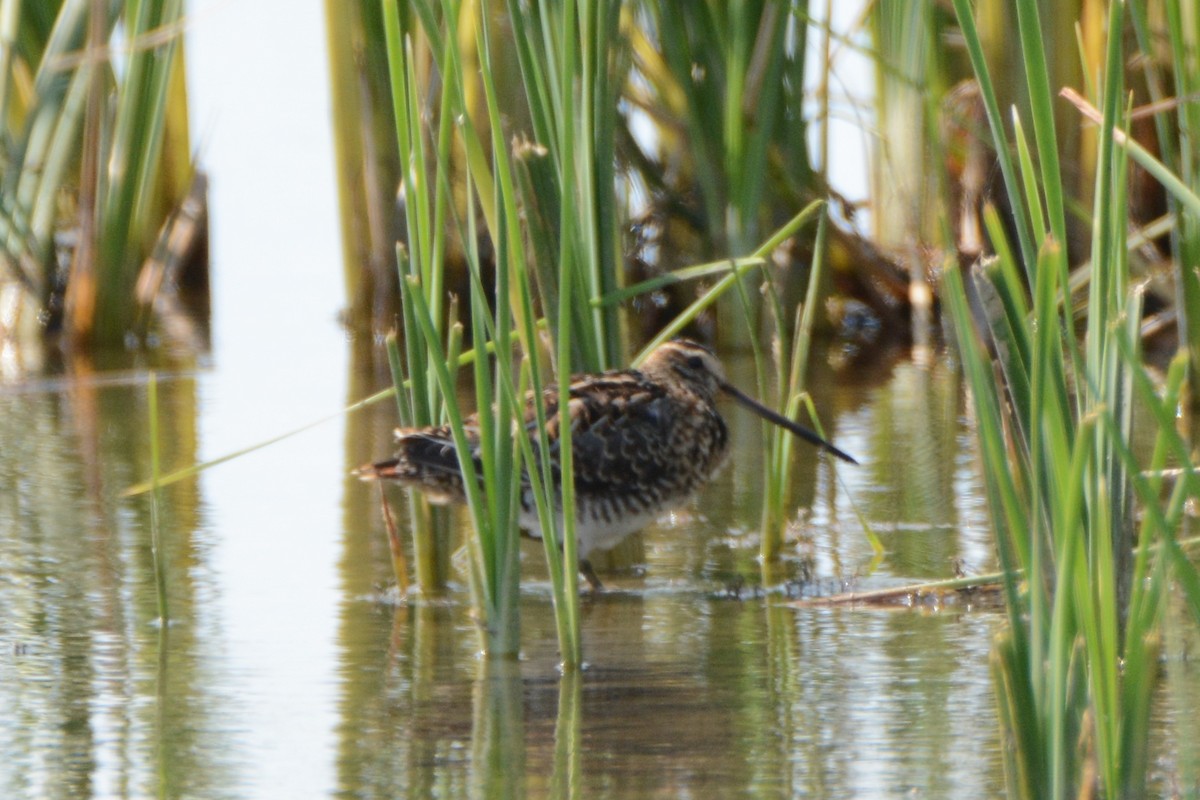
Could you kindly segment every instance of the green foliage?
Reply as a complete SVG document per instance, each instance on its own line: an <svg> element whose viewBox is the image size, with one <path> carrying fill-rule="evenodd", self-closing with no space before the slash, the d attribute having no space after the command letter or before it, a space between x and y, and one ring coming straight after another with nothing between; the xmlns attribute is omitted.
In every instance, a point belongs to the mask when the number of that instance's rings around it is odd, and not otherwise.
<svg viewBox="0 0 1200 800"><path fill-rule="evenodd" d="M494 361L475 360L475 407L495 411L481 422L482 476L468 469L475 559L473 568L493 653L516 647L515 619L504 617L516 588L510 553L515 553L516 501L526 491L536 500L559 617L559 636L565 661L578 663L578 599L570 428L559 429L561 465L552 465L543 408L536 402L529 437L511 437L526 389L538 396L549 386L544 369L553 365L560 394L566 392L571 374L623 364L617 302L669 282L716 274L721 278L657 336L648 348L677 332L732 287L746 297L740 279L817 213L813 203L746 258L684 270L621 290L621 228L629 214L628 198L619 198L616 153L623 135L620 95L627 90L633 55L618 30L643 43L612 0L506 6L521 82L496 71L505 60L489 6L415 2L407 18L388 0L383 3L408 231L400 255L404 356L398 380L412 386L402 405L404 424L423 425L449 420L461 445L467 439L453 401L453 375L444 371L456 314L445 309L447 252L463 252L470 290L465 302L473 351L495 353ZM798 113L803 31L793 5L760 2L734 13L717 6L643 6L636 15L652 21L673 68L660 74L657 90L690 92L690 135L696 163L711 172L699 181L713 217L734 225L741 248L757 234L772 159L786 139L782 116ZM689 58L703 59L711 79L695 76ZM485 240L494 259L491 281L483 259ZM714 90L721 96L718 126L711 117ZM529 130L512 137L512 120L524 121ZM797 383L788 397L794 414L800 397ZM519 371L509 360L521 356Z"/></svg>
<svg viewBox="0 0 1200 800"><path fill-rule="evenodd" d="M1169 189L1167 203L1176 220L1171 237L1171 254L1177 266L1200 264L1200 206L1194 199L1200 191L1200 164L1195 145L1200 132L1200 27L1196 23L1194 5L1186 3L1166 2L1161 4L1164 37L1151 23L1150 14L1156 4L1130 3L1130 13L1139 46L1146 56L1138 61L1151 101L1165 104L1164 111L1153 116L1159 153L1167 175L1176 176L1177 184L1164 183ZM1193 397L1200 397L1200 278L1194 268L1177 268L1176 303L1181 320L1181 342L1191 354L1190 381ZM1157 171L1137 159L1161 181Z"/></svg>
<svg viewBox="0 0 1200 800"><path fill-rule="evenodd" d="M533 437L511 435L521 426L525 388L539 396L547 384L542 375L541 326L536 308L534 278L551 274L545 264L530 270L525 237L533 233L533 253L558 253L553 285L541 287L541 308L552 323L551 359L558 364L559 391L565 393L573 366L596 368L608 361L616 334L613 309L574 300L574 296L595 297L612 288L602 276L616 271L603 261L602 239L615 239L611 178L597 181L597 148L586 139L604 127L592 124L609 75L605 50L615 19L609 7L586 2L561 8L536 7L515 30L531 115L551 143L546 147L557 181L547 204L561 212L548 215L559 226L521 227L521 207L532 208L534 198L519 196L518 172L528 178L528 151L510 152L499 108L488 11L477 9L468 15L454 2L438 6L421 2L415 8L430 58L441 78L441 109L426 129L413 32L404 30L395 4L384 3L400 149L404 163L408 238L400 257L408 378L413 379L413 408L430 412L429 420L413 418L416 425L449 418L460 455L475 534L470 540L473 582L485 617L488 652L512 655L519 645L517 610L517 516L522 493L528 490L537 504L558 614L560 646L565 663L579 665L578 583L569 425L562 428L560 474L552 464L544 409L537 403ZM482 475L476 475L443 346L444 256L448 231L454 231L466 255L470 284L468 304L475 353L494 352L494 361L475 358L476 408L493 410L479 415L478 436ZM467 206L461 218L450 192L451 152L464 153ZM494 282L486 284L479 244L487 237L495 255ZM463 32L474 47L446 46ZM510 360L519 347L525 357L518 372ZM483 97L482 110L470 105L468 97ZM466 59L479 66L477 75L464 67ZM574 92L586 86L577 109Z"/></svg>
<svg viewBox="0 0 1200 800"><path fill-rule="evenodd" d="M8 279L19 280L35 305L47 302L67 265L59 263L55 237L72 231L78 238L66 276L66 332L75 339L119 344L135 325L134 285L139 267L149 254L160 227L185 193L191 166L168 155L188 151L186 126L175 115L185 104L184 85L177 74L182 0L135 0L131 2L66 0L62 4L0 2L0 107L3 111L0 144L4 175L0 185L0 266Z"/></svg>
<svg viewBox="0 0 1200 800"><path fill-rule="evenodd" d="M993 664L1003 724L1013 744L1007 756L1010 791L1019 797L1069 797L1092 792L1091 779L1110 797L1144 797L1150 696L1157 682L1161 613L1169 581L1178 580L1197 609L1196 569L1180 555L1177 540L1185 499L1197 489L1190 456L1172 421L1184 373L1183 360L1177 360L1162 396L1155 393L1138 354L1141 292L1129 286L1127 162L1114 133L1126 120L1120 35L1109 36L1101 87L1103 115L1095 181L1087 325L1084 348L1077 343L1065 254L1065 205L1038 10L1033 2L1017 3L1019 31L1032 110L1035 147L1027 147L1019 117L1013 123L1021 171L1007 161L1008 143L966 0L954 3L980 81L1020 239L1019 256L1009 248L997 214L989 209L986 222L998 255L972 277L993 354L975 334L965 284L957 269L946 272L944 295L957 331L964 368L972 392L992 518L1005 578L1010 627L998 641ZM1150 411L1157 441L1150 465L1139 464L1131 451L1134 394ZM1164 505L1158 473L1168 455L1185 470ZM1123 4L1111 4L1107 30L1121 31Z"/></svg>
<svg viewBox="0 0 1200 800"><path fill-rule="evenodd" d="M689 163L702 198L705 234L711 237L715 249L736 255L748 252L772 220L766 217L764 200L790 190L796 198L808 187L811 177L804 138L805 120L802 112L807 4L757 1L728 3L659 0L640 3L639 16L645 30L632 32L639 69L655 98L656 114L663 115L675 124L663 127L669 148L677 130L683 132L681 145L689 150ZM785 187L770 185L772 176L785 183Z"/></svg>

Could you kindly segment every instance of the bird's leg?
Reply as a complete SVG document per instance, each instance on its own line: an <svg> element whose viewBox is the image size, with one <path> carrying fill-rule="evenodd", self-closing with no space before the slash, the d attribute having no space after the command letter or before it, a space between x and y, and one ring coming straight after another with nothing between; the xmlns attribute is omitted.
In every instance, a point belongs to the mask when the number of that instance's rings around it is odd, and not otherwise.
<svg viewBox="0 0 1200 800"><path fill-rule="evenodd" d="M593 592L600 592L604 590L603 585L596 574L592 565L589 560L585 558L579 561L579 572L585 578Z"/></svg>
<svg viewBox="0 0 1200 800"><path fill-rule="evenodd" d="M401 596L407 595L409 587L408 582L408 568L403 549L396 526L388 505L383 482L379 481L379 486L381 509L387 532L390 552Z"/></svg>

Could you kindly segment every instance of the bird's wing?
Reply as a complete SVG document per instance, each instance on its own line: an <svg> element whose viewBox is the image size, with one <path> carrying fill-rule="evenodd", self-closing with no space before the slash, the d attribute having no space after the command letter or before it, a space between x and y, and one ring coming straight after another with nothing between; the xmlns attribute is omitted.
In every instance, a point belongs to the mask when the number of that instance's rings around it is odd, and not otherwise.
<svg viewBox="0 0 1200 800"><path fill-rule="evenodd" d="M578 490L595 494L611 493L620 494L674 480L673 473L678 467L669 453L675 425L672 402L662 388L647 381L636 371L625 371L584 378L572 385L567 411L570 422L576 486ZM544 398L551 441L551 459L557 473L559 462L559 428L561 424L561 407L556 393L550 390Z"/></svg>

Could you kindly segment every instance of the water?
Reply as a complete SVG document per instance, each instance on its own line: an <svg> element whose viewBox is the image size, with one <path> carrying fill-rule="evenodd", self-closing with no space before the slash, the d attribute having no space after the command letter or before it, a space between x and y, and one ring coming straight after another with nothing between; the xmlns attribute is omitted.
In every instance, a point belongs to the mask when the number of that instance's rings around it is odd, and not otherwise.
<svg viewBox="0 0 1200 800"><path fill-rule="evenodd" d="M348 476L349 468L386 453L393 413L386 403L239 458L163 490L153 514L150 497L122 497L122 490L150 474L145 364L98 374L79 364L65 377L0 388L0 798L548 797L987 797L1002 794L1001 745L987 660L1001 615L960 602L935 609L793 607L786 599L992 570L995 564L962 390L943 354L882 359L851 377L814 372L822 418L835 441L864 462L836 470L801 447L781 584L764 589L757 557L759 423L730 408L736 461L696 504L646 530L639 567L603 573L609 592L584 601L585 671L562 680L540 544L523 550L522 658L498 663L482 659L460 568L445 599L401 601L395 590L376 493ZM216 0L193 9L188 35L194 125L211 181L214 331L211 364L165 361L157 365L165 469L220 456L335 411L379 385L354 367L355 349L334 321L343 302L319 3L232 3ZM1177 765L1200 757L1174 743L1199 741L1191 629L1174 627L1166 639L1171 676L1156 721L1156 786L1173 792ZM859 514L873 525L886 549L877 559L861 529ZM727 365L745 386L749 364L736 358ZM389 496L403 519L403 497Z"/></svg>
<svg viewBox="0 0 1200 800"><path fill-rule="evenodd" d="M999 743L986 657L1000 615L955 604L937 611L797 608L785 604L780 587L762 590L757 555L758 423L730 408L736 462L696 504L644 533L644 565L604 575L610 591L584 601L584 649L588 665L577 684L560 682L552 610L537 543L524 549L522 658L499 666L482 658L461 571L444 599L400 601L394 589L376 493L346 475L351 467L386 450L389 404L226 464L162 491L156 516L164 570L155 574L150 497L121 498L122 489L148 476L148 406L143 371L6 387L0 401L0 708L0 796L11 797L546 796L573 789L578 796L764 796L995 795L1000 789ZM793 594L824 593L993 568L957 382L943 360L899 362L870 385L836 385L818 401L836 441L864 460L863 468L837 468L805 451L797 472L797 512L783 570ZM167 467L215 455L203 432L223 424L229 386L220 369L164 373L159 390ZM887 552L876 564L853 506L876 525ZM343 391L361 397L366 378L354 374ZM159 588L166 597L167 625L158 621ZM268 419L253 439L282 430Z"/></svg>
<svg viewBox="0 0 1200 800"><path fill-rule="evenodd" d="M1001 783L997 727L986 663L997 614L959 608L933 612L792 608L763 593L757 559L759 422L730 409L737 459L703 500L646 532L641 569L604 573L610 592L584 603L584 651L590 665L577 682L559 680L553 624L539 545L524 549L522 659L499 667L481 659L460 571L444 601L398 602L375 492L347 476L349 468L384 454L394 417L387 403L234 460L163 491L156 516L164 570L155 571L150 498L120 495L149 474L146 372L134 364L126 372L93 374L83 365L63 379L0 389L0 798L196 797L200 798L546 796L865 796L916 791L923 796L995 795ZM343 301L320 4L198 3L188 30L193 119L201 155L210 172L214 310L211 363L158 363L165 469L218 457L329 413L368 394L377 384L354 369L354 349L335 321ZM958 385L940 358L925 362L887 361L848 384L817 371L821 416L839 445L864 459L863 468L832 471L827 461L802 460L794 484L795 515L782 573L797 596L993 567ZM852 504L876 524L887 551L877 564ZM747 362L728 364L747 386ZM167 623L159 623L159 589L166 598Z"/></svg>

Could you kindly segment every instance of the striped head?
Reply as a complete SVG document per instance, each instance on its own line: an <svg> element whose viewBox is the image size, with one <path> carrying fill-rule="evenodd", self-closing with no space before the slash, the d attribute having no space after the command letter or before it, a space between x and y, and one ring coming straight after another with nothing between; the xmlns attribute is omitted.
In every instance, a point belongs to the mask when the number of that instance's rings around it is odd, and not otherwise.
<svg viewBox="0 0 1200 800"><path fill-rule="evenodd" d="M713 403L719 393L726 395L764 419L785 429L848 463L858 464L854 458L830 443L813 431L763 405L728 382L722 366L711 349L689 339L675 339L659 346L648 357L640 370L651 380L694 394L706 402Z"/></svg>
<svg viewBox="0 0 1200 800"><path fill-rule="evenodd" d="M648 357L640 369L650 379L664 384L681 386L709 401L714 400L718 393L726 384L725 373L719 361L709 348L692 340L679 338L669 341L657 347Z"/></svg>

